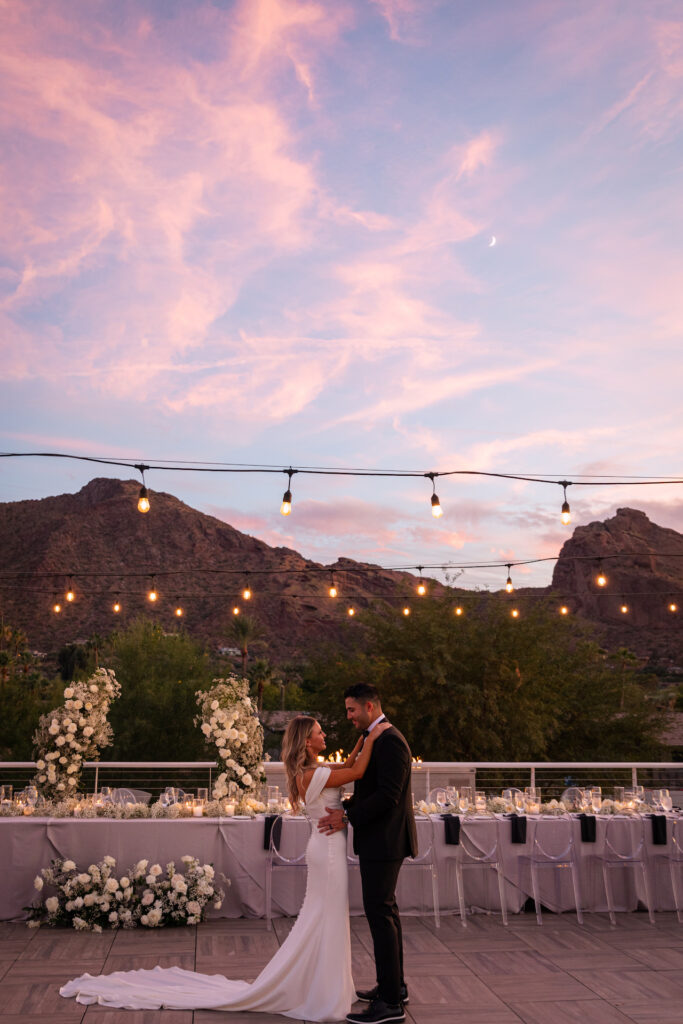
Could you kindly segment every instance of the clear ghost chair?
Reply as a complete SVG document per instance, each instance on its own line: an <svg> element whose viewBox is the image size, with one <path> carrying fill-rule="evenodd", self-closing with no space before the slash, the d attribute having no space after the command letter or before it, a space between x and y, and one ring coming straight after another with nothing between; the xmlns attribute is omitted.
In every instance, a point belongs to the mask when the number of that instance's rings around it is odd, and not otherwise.
<svg viewBox="0 0 683 1024"><path fill-rule="evenodd" d="M538 873L540 869L551 869L558 871L570 870L578 924L583 924L577 855L573 835L573 822L569 816L546 818L539 818L533 823L534 835L531 854L529 858L537 924L542 925L542 915Z"/></svg>
<svg viewBox="0 0 683 1024"><path fill-rule="evenodd" d="M271 829L269 847L266 862L265 885L265 905L267 930L272 930L272 887L273 871L281 868L297 869L306 871L306 849L311 832L311 820L306 816L305 840L302 847L301 843L303 832L302 817L295 818L285 815L279 815L274 821ZM302 850L289 856L284 853L284 849L291 850Z"/></svg>
<svg viewBox="0 0 683 1024"><path fill-rule="evenodd" d="M408 873L419 872L423 878L427 875L431 878L432 898L432 908L436 928L440 927L440 914L438 884L438 871L435 838L434 822L430 816L415 815L418 838L418 854L414 857L409 857L404 860L400 878L405 878ZM425 911L428 905L424 902Z"/></svg>
<svg viewBox="0 0 683 1024"><path fill-rule="evenodd" d="M610 920L612 924L616 924L613 894L610 875L610 870L615 867L639 869L642 879L650 923L655 925L652 896L647 866L647 856L645 844L644 819L640 816L629 820L610 818L606 822L604 850L601 860L604 883Z"/></svg>
<svg viewBox="0 0 683 1024"><path fill-rule="evenodd" d="M508 923L504 876L498 831L499 821L482 819L478 821L462 821L460 833L460 842L456 848L455 863L456 883L461 923L463 927L467 927L464 870L478 869L485 872L494 871L497 876L502 922L506 927Z"/></svg>

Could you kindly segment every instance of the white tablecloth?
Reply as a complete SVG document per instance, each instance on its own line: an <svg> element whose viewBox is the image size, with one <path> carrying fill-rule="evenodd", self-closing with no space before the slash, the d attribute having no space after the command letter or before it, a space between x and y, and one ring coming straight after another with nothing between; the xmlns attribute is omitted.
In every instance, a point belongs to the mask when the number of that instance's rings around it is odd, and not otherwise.
<svg viewBox="0 0 683 1024"><path fill-rule="evenodd" d="M221 911L210 911L212 917L264 917L265 909L264 889L267 854L263 849L264 819L243 820L225 819L167 820L51 819L31 818L0 818L0 920L19 919L36 896L32 879L56 857L73 859L82 869L110 854L122 873L143 857L163 865L188 853L214 865L219 881L222 874L231 880ZM518 913L531 893L529 861L538 821L529 816L525 844L512 844L510 820L503 817L462 819L462 830L479 849L486 850L498 839L504 869L508 910ZM571 821L579 863L584 910L606 910L606 904L600 864L607 820L598 816L596 843L582 843L578 818ZM422 853L433 839L438 875L439 902L443 912L452 912L457 905L453 864L460 847L446 845L443 822L438 817L417 820ZM656 910L670 910L674 907L666 856L671 848L671 817L667 823L669 846L653 846L650 820L645 820L646 851ZM431 913L431 871L406 861L399 880L398 897L402 912ZM273 914L296 915L305 890L305 869L277 868L273 874ZM500 909L496 875L489 867L465 871L465 890L468 907L484 910ZM571 880L566 870L545 869L540 873L543 905L554 911L574 909ZM613 870L615 902L619 910L635 910L643 895L638 873L629 867ZM289 819L284 822L283 840L287 856L303 850L309 833L306 819ZM350 901L352 914L363 913L358 869L350 866ZM640 820L623 818L612 825L624 838L640 827ZM551 834L565 827L561 820L543 819Z"/></svg>

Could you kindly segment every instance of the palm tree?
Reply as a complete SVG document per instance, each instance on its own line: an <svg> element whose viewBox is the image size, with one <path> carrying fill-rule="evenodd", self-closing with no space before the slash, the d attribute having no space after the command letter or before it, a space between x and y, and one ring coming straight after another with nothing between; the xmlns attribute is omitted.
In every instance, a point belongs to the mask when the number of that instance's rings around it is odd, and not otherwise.
<svg viewBox="0 0 683 1024"><path fill-rule="evenodd" d="M274 679L276 671L273 665L265 658L260 658L255 660L252 666L250 674L251 680L256 686L257 696L257 707L260 712L263 708L263 695L265 686L271 683Z"/></svg>
<svg viewBox="0 0 683 1024"><path fill-rule="evenodd" d="M242 660L242 677L247 678L247 666L249 645L262 642L265 636L265 632L261 625L252 617L247 615L238 615L231 620L229 636L239 647Z"/></svg>

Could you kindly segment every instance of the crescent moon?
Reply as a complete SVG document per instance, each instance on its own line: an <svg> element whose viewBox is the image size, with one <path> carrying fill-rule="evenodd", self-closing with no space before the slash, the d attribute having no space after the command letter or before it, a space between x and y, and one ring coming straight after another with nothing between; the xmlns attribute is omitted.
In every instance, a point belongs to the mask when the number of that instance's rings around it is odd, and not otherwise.
<svg viewBox="0 0 683 1024"><path fill-rule="evenodd" d="M496 244L497 240L495 235L492 235L488 247L494 247Z"/></svg>

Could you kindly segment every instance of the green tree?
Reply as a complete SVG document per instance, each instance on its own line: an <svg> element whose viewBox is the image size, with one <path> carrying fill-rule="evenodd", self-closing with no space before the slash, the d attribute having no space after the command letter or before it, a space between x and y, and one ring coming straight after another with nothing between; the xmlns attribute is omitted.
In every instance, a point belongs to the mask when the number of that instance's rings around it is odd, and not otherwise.
<svg viewBox="0 0 683 1024"><path fill-rule="evenodd" d="M0 760L29 760L32 756L32 736L41 715L50 709L61 694L63 683L47 678L43 673L40 662L30 650L28 640L23 632L3 623L0 627Z"/></svg>
<svg viewBox="0 0 683 1024"><path fill-rule="evenodd" d="M342 690L353 682L366 681L379 686L386 712L405 734L415 754L430 760L603 760L657 757L662 748L658 740L667 718L652 697L655 685L648 678L626 688L622 707L622 680L580 622L563 620L540 602L525 607L520 619L511 619L508 602L485 597L464 616L454 617L452 600L447 596L416 604L409 619L393 611L364 615L369 641L350 656L328 650L308 668L303 685L324 719L330 746L349 746L353 738L344 718Z"/></svg>
<svg viewBox="0 0 683 1024"><path fill-rule="evenodd" d="M203 646L183 632L166 634L159 625L145 619L138 619L123 633L115 635L106 642L99 658L106 667L114 669L121 686L121 697L111 709L110 719L114 732L114 742L107 755L113 760L205 760L207 754L203 736L192 722L196 712L195 691L210 687L213 673L209 657Z"/></svg>
<svg viewBox="0 0 683 1024"><path fill-rule="evenodd" d="M242 676L247 679L247 665L250 645L264 643L265 631L258 621L253 617L245 614L234 616L230 623L229 638L239 646L242 662Z"/></svg>

